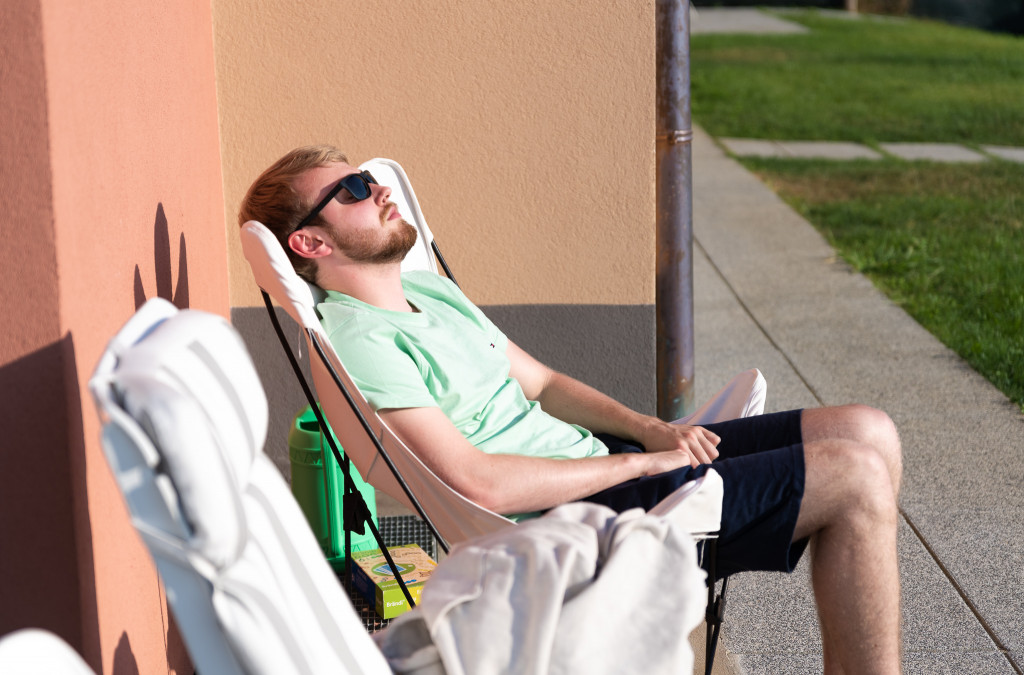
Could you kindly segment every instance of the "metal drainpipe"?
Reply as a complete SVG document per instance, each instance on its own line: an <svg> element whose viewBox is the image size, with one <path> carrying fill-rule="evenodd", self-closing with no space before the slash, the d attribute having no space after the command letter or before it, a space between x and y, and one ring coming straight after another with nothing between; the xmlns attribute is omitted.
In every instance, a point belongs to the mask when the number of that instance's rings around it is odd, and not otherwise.
<svg viewBox="0 0 1024 675"><path fill-rule="evenodd" d="M694 380L691 141L689 46L689 3L682 0L656 0L657 116L656 160L657 164L657 249L656 282L658 417L667 420L678 419L694 409Z"/></svg>

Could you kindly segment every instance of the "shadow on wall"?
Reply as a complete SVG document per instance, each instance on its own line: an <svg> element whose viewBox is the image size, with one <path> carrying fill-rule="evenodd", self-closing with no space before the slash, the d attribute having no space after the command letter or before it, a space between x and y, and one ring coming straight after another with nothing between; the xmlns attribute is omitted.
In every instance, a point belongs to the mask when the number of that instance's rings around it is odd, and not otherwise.
<svg viewBox="0 0 1024 675"><path fill-rule="evenodd" d="M139 265L135 265L134 276L134 299L136 312L150 297L160 297L171 302L179 309L189 309L190 302L186 240L184 233L179 234L177 262L177 280L174 284L174 272L168 222L162 202L158 202L153 227L155 286L155 295L148 296ZM115 650L112 671L113 675L139 675L139 668L126 631L121 637ZM173 654L186 655L186 649L180 633L172 614L168 613L165 637L168 657L173 658ZM160 592L163 598L163 589L161 585Z"/></svg>
<svg viewBox="0 0 1024 675"><path fill-rule="evenodd" d="M288 361L270 321L265 306L231 308L231 323L242 336L266 393L270 413L265 451L286 480L290 481L291 471L287 438L294 418L308 403ZM305 348L304 339L298 325L283 308L275 307L274 311L286 336L291 338L290 344L298 356ZM307 381L312 381L307 359L300 356L299 360Z"/></svg>
<svg viewBox="0 0 1024 675"><path fill-rule="evenodd" d="M178 271L177 284L172 292L172 262L168 223L162 203L158 203L154 225L154 266L156 278L156 297L161 297L171 302L181 310L189 307L189 293L186 243L184 233L179 236L178 257ZM137 311L148 299L141 276L140 267L135 265L134 288L135 307Z"/></svg>
<svg viewBox="0 0 1024 675"><path fill-rule="evenodd" d="M4 392L0 426L4 431L5 450L0 455L0 538L6 555L0 555L0 635L29 625L49 629L80 651L93 668L98 667L100 653L91 530L85 474L84 435L74 343L70 333L63 338L0 367L0 392Z"/></svg>
<svg viewBox="0 0 1024 675"><path fill-rule="evenodd" d="M130 645L130 641L126 632L123 632L119 640L115 650L112 668L112 675L139 675L139 671L138 666Z"/></svg>

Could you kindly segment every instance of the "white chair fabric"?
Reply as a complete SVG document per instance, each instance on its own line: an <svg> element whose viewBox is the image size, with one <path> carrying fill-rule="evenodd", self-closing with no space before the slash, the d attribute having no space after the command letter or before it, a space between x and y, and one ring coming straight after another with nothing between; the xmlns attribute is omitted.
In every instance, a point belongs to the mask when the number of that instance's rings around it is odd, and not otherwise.
<svg viewBox="0 0 1024 675"><path fill-rule="evenodd" d="M322 290L305 282L296 275L283 249L270 230L257 221L248 221L241 229L242 248L258 286L270 295L303 329L310 351L310 367L316 391L326 416L347 454L366 481L409 507L413 506L366 434L331 376L325 360L335 372L382 443L399 472L443 538L453 544L511 524L509 520L470 501L452 489L423 464L377 415L352 381L323 330L315 311L315 299L324 297ZM422 269L437 270L431 246L433 239L405 173L395 161L377 158L363 164L360 168L370 170L381 184L389 186L402 214L419 231L417 245L403 263L403 270ZM703 424L761 413L764 405L766 386L763 376L755 369L740 374L694 414L682 421L695 424ZM695 500L711 510L694 521L714 525L702 531L716 530L721 507L721 484L713 481L699 481L697 486L711 493L711 499ZM315 355L317 346L324 352L324 360Z"/></svg>
<svg viewBox="0 0 1024 675"><path fill-rule="evenodd" d="M103 448L128 505L133 522L153 556L195 666L203 673L387 673L391 670L362 625L334 577L285 482L262 450L267 426L267 405L261 384L241 339L223 317L196 311L177 311L169 302L151 299L110 343L89 385L103 421Z"/></svg>
<svg viewBox="0 0 1024 675"><path fill-rule="evenodd" d="M48 631L36 628L27 628L18 630L0 637L0 673L7 675L94 675L94 671L88 666L78 653L59 637Z"/></svg>

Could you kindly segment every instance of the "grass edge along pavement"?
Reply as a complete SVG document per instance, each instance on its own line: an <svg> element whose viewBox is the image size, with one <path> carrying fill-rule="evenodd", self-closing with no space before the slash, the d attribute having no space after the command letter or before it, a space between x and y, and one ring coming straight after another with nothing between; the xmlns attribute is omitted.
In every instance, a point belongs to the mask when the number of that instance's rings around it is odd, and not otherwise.
<svg viewBox="0 0 1024 675"><path fill-rule="evenodd" d="M1024 411L1024 202L1021 165L1008 162L992 162L984 165L938 164L928 162L795 160L745 158L740 161L818 229L849 265L868 278L936 337L962 357Z"/></svg>
<svg viewBox="0 0 1024 675"><path fill-rule="evenodd" d="M695 121L714 136L782 140L849 140L877 148L883 143L915 141L958 142L968 146L1024 144L1024 40L918 20L832 18L813 12L786 13L784 17L809 27L811 32L797 35L730 35L694 36L692 43L693 112ZM1024 410L1024 217L1024 172L1019 165L997 160L980 165L950 166L890 159L842 162L819 160L738 158L819 230L847 263L861 272ZM1007 104L1017 107L1013 124L1007 124Z"/></svg>

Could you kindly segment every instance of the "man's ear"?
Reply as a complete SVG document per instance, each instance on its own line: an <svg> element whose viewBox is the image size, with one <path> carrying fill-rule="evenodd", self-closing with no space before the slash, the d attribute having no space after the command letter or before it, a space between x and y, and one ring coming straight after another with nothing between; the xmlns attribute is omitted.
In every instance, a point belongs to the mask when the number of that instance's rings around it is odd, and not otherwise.
<svg viewBox="0 0 1024 675"><path fill-rule="evenodd" d="M310 228L304 228L289 235L287 241L290 248L297 254L305 258L313 259L327 256L331 254L333 249L330 243L326 241L322 234Z"/></svg>

